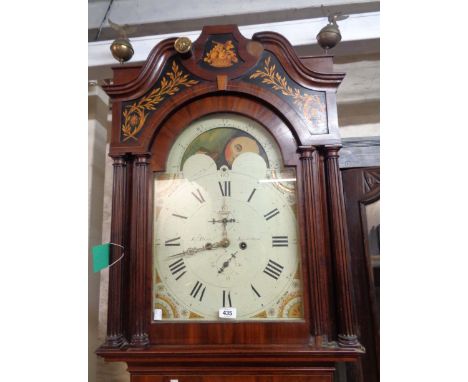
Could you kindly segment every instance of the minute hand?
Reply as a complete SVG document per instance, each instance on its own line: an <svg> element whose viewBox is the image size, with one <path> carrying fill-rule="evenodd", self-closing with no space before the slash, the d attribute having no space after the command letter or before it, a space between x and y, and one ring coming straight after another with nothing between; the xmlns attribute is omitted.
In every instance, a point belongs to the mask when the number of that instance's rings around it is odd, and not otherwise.
<svg viewBox="0 0 468 382"><path fill-rule="evenodd" d="M213 243L208 243L203 246L204 247L193 248L189 248L186 250L182 252L172 255L168 256L168 258L184 257L187 256L187 257L195 255L195 254L203 251L207 251L218 248L224 246L224 241L220 241L212 244Z"/></svg>

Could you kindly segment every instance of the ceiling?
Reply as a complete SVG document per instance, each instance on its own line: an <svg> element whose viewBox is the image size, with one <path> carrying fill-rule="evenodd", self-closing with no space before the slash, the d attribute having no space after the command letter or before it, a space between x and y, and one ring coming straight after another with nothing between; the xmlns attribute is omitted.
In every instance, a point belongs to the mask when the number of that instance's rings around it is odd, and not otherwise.
<svg viewBox="0 0 468 382"><path fill-rule="evenodd" d="M88 0L88 42L112 39L116 37L115 32L110 28L105 16L109 17L116 23L137 26L137 30L133 33L132 37L172 33L185 31L200 30L204 25L225 24L238 24L239 26L289 21L316 18L325 18L321 8L322 3L331 12L342 12L346 14L353 15L379 11L380 5L379 1L359 0L228 0L179 0L175 2L171 0L160 0L156 2L152 0Z"/></svg>

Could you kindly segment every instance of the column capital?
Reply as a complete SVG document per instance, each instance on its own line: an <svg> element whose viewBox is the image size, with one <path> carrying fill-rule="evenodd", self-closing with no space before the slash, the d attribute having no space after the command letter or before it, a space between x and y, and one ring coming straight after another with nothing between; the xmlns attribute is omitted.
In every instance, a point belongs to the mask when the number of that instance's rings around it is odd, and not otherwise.
<svg viewBox="0 0 468 382"><path fill-rule="evenodd" d="M109 155L113 160L113 165L116 166L126 166L127 163L126 156L122 154L115 154L113 155L109 154Z"/></svg>
<svg viewBox="0 0 468 382"><path fill-rule="evenodd" d="M339 144L335 144L337 145L325 145L324 148L326 155L327 158L338 158L339 156L339 151L343 146Z"/></svg>
<svg viewBox="0 0 468 382"><path fill-rule="evenodd" d="M300 157L301 159L306 158L311 158L313 154L317 149L317 147L313 146L299 146L298 149L299 154L300 152Z"/></svg>
<svg viewBox="0 0 468 382"><path fill-rule="evenodd" d="M149 162L149 158L151 157L151 153L145 152L146 153L141 153L135 154L136 161L136 165L147 165Z"/></svg>

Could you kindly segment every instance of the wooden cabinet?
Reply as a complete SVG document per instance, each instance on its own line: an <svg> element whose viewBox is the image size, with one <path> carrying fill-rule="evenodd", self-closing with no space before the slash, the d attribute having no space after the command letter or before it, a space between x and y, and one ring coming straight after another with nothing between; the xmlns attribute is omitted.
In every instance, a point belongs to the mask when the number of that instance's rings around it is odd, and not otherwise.
<svg viewBox="0 0 468 382"><path fill-rule="evenodd" d="M336 108L336 91L344 76L332 71L332 59L328 56L300 60L287 40L276 33L258 33L250 40L243 37L234 25L205 27L188 54L179 54L174 48L175 39L164 40L153 49L145 63L139 66L122 65L114 68L114 83L104 88L112 99L113 119L110 153L114 163L111 241L125 247L125 257L110 269L107 338L96 353L109 361L126 361L133 382L154 381L259 381L332 381L336 362L356 363L364 352L356 332L349 258L348 237L342 183L338 160L341 139L338 130ZM276 183L279 191L286 186L280 182L295 182L295 197L280 199L293 206L298 234L293 244L297 245L300 266L296 273L282 274L283 265L277 262L252 262L258 269L258 277L269 277L272 283L282 277L289 277L297 293L293 296L279 293L274 301L265 302L265 310L248 319L225 321L214 318L207 320L189 303L178 303L175 289L155 305L155 278L164 284L163 278L158 279L154 246L183 247L183 234L161 240L155 229L154 211L165 206L155 199L154 176L168 171L169 156L179 139L195 121L225 113L239 115L262 127L269 139L259 139L266 151L277 145L281 164L295 176L289 180L273 173L257 182ZM267 256L273 249L289 243L286 236L272 236L272 240L264 242L252 256ZM197 155L210 156L216 171L232 170L228 161L218 168L216 156L206 147L198 147ZM188 290L189 296L202 300L207 282L204 278ZM169 263L169 277L180 277L187 263ZM272 206L270 211L256 212L263 224L282 210ZM182 248L181 257L211 249L212 245L196 249ZM121 248L112 246L112 261L121 257ZM175 212L178 221L170 223L172 228L189 217ZM224 270L236 256L231 254L218 269ZM262 295L249 280L251 292L261 299ZM203 203L205 198L188 193L191 200ZM224 239L225 247L246 245ZM163 320L153 318L157 308ZM238 152L243 150L241 143L233 146ZM224 198L229 188L220 189ZM199 278L205 277L198 266ZM189 149L182 144L179 151ZM253 150L258 156L262 150Z"/></svg>

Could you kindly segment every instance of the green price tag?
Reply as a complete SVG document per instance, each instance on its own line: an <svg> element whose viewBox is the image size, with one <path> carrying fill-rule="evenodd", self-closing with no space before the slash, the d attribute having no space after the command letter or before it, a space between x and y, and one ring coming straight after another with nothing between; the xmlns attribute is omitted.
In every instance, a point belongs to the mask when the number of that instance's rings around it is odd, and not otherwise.
<svg viewBox="0 0 468 382"><path fill-rule="evenodd" d="M93 272L98 272L103 269L109 266L110 252L110 243L106 243L106 244L97 245L92 248L93 262Z"/></svg>

